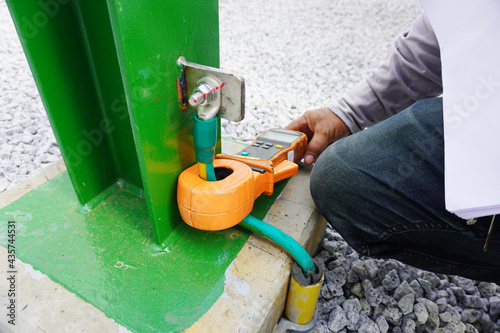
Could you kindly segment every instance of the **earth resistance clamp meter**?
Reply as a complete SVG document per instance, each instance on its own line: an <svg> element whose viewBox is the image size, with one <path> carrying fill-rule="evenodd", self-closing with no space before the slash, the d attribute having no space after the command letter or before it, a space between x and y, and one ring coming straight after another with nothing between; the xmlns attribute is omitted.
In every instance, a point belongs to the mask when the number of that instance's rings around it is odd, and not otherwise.
<svg viewBox="0 0 500 333"><path fill-rule="evenodd" d="M208 181L200 177L198 166L195 165L183 171L179 177L177 193L178 205L182 219L189 225L195 228L205 230L221 230L229 228L239 223L252 211L254 200L263 193L270 196L273 192L274 183L297 174L299 166L294 162L295 156L302 156L307 146L307 137L304 133L283 129L270 129L257 137L251 144L235 155L217 154L213 163L217 181Z"/></svg>
<svg viewBox="0 0 500 333"><path fill-rule="evenodd" d="M177 199L179 209L182 219L189 225L195 228L210 231L227 229L239 224L249 230L267 238L277 244L290 254L296 262L292 270L284 316L277 325L284 331L287 326L295 329L300 325L300 331L310 331L315 327L317 320L315 309L318 297L324 278L322 269L298 242L278 229L249 215L253 207L255 199L262 194L271 195L276 182L297 174L299 166L293 161L304 154L307 146L307 137L304 133L282 129L271 129L261 134L248 146L235 155L214 155L217 141L217 118L224 118L230 121L241 121L244 117L244 81L242 77L216 69L188 62L182 57L178 57L177 62L180 71L177 81L179 110L195 109L196 114L193 120L193 142L197 163L183 171L178 178Z"/></svg>

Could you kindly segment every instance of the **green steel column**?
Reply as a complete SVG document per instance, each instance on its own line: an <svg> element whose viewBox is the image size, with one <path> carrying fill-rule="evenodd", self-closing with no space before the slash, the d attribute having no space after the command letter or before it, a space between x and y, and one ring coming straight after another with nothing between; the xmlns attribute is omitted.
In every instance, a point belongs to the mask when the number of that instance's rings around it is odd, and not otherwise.
<svg viewBox="0 0 500 333"><path fill-rule="evenodd" d="M176 201L176 184L178 175L181 171L195 162L192 140L193 111L179 111L177 98L176 75L178 71L176 61L179 56L183 56L190 61L213 67L219 67L218 8L218 2L202 0L180 1L169 0L133 1L108 0L112 25L118 52L120 65L131 118L145 192L151 219L158 241L163 241L178 224L184 225L180 218L177 208L173 206Z"/></svg>
<svg viewBox="0 0 500 333"><path fill-rule="evenodd" d="M106 1L60 0L21 1L7 0L8 5L67 167L74 188L80 202L90 208L99 202L108 188L114 184L130 184L143 189L147 202L156 241L162 243L178 225L182 225L175 201L176 178L182 170L195 162L191 134L193 112L179 112L176 85L176 58L181 55L190 61L214 67L219 66L218 21L218 4L216 0L167 1Z"/></svg>

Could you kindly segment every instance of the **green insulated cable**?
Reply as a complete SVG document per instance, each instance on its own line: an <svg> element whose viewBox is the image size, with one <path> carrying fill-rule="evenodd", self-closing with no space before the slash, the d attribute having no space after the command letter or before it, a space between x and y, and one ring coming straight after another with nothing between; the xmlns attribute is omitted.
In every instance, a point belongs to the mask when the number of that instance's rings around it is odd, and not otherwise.
<svg viewBox="0 0 500 333"><path fill-rule="evenodd" d="M240 225L274 242L280 246L292 256L302 269L303 273L306 274L308 269L315 273L317 272L311 257L303 247L295 240L282 231L260 220L249 215L244 218Z"/></svg>
<svg viewBox="0 0 500 333"><path fill-rule="evenodd" d="M196 157L199 167L200 175L204 180L215 181L215 176L213 164L215 156L215 148L217 141L217 121L216 117L209 120L200 120L196 114L194 119L193 128L193 135Z"/></svg>

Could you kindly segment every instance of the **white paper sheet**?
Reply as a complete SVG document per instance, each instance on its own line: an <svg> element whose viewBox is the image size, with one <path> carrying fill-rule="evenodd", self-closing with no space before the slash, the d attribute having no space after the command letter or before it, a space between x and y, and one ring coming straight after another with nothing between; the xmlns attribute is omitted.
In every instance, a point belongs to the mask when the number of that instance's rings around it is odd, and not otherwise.
<svg viewBox="0 0 500 333"><path fill-rule="evenodd" d="M500 0L471 1L467 0L420 0L439 41L441 52L443 87L445 157L445 189L446 209L465 219L496 214L500 214Z"/></svg>

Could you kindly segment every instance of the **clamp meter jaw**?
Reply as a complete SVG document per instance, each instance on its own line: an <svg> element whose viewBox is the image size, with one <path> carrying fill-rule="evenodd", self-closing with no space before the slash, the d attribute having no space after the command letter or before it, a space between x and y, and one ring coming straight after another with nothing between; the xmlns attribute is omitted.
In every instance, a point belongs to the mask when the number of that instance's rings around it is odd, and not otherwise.
<svg viewBox="0 0 500 333"><path fill-rule="evenodd" d="M197 166L195 165L183 171L179 177L177 195L179 210L184 221L191 226L203 230L221 230L229 228L239 223L251 212L255 199L263 193L270 196L273 192L274 183L294 175L298 172L298 165L293 162L294 156L301 156L307 147L307 137L302 133L289 130L272 129L257 137L250 145L235 155L217 155L214 164L215 174L225 174L217 177L217 181L207 181L201 178Z"/></svg>

